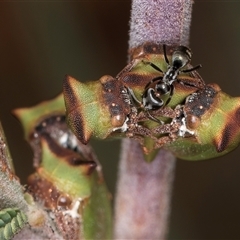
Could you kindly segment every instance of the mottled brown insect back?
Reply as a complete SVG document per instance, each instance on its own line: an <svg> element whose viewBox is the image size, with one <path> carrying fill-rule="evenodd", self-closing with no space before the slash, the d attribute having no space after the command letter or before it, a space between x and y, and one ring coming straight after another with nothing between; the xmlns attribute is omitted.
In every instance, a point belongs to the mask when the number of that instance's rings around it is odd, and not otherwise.
<svg viewBox="0 0 240 240"><path fill-rule="evenodd" d="M47 231L37 232L40 239L71 239L75 240L84 239L111 239L111 208L109 200L109 194L106 188L101 170L101 167L90 145L85 145L81 143L69 128L66 122L63 96L61 95L52 100L42 103L30 108L21 109L17 111L19 117L24 126L26 139L30 143L34 153L34 163L35 173L30 176L28 180L29 186L28 190L37 203L37 212L29 221L33 232L38 231L39 226L46 225ZM67 88L68 93L74 93L69 96L69 100L76 105L75 88ZM100 82L97 87L102 88ZM38 208L43 210L39 212ZM36 211L34 207L32 211ZM96 220L93 223L92 219Z"/></svg>
<svg viewBox="0 0 240 240"><path fill-rule="evenodd" d="M71 205L72 200L70 198L63 207L62 201L62 197L61 196L65 193L62 193L56 189L56 187L51 182L44 178L40 177L38 173L33 173L35 174L30 175L28 179L28 191L32 194L33 194L36 199L44 204L45 207L53 210L57 209L59 200L60 200L60 206L65 208L65 210L69 209ZM41 167L37 170L41 172Z"/></svg>
<svg viewBox="0 0 240 240"><path fill-rule="evenodd" d="M66 111L67 119L68 122L72 128L73 131L81 142L86 145L92 133L91 130L89 130L83 117L84 106L82 106L82 103L78 101L78 89L76 86L79 82L70 76L66 76L65 80L63 84L63 91L65 98L64 97L66 107Z"/></svg>
<svg viewBox="0 0 240 240"><path fill-rule="evenodd" d="M239 145L240 137L240 131L239 133L240 125L240 118L239 114L240 110L240 98L233 98L228 95L221 92L219 98L219 103L223 105L224 109L219 109L219 114L223 115L222 123L221 127L219 122L219 131L214 140L214 143L218 152L220 153L228 150L229 149L233 149ZM224 102L220 101L224 99Z"/></svg>
<svg viewBox="0 0 240 240"><path fill-rule="evenodd" d="M220 156L234 149L240 143L239 122L239 98L233 98L222 92L217 84L206 84L196 70L202 65L191 66L192 52L187 46L169 46L152 43L146 43L131 50L130 62L115 78L107 75L94 82L81 83L70 77L65 80L64 87L64 94L67 112L67 118L71 129L81 142L86 144L91 136L103 139L116 135L123 136L136 139L142 145L147 161L153 160L152 153L160 148L167 148L180 158L191 160L201 160Z"/></svg>
<svg viewBox="0 0 240 240"><path fill-rule="evenodd" d="M100 78L100 81L102 85L103 89L103 91L104 105L108 107L111 117L111 123L114 128L121 128L126 120L126 116L130 113L131 110L130 105L130 101L127 90L119 80L110 76L107 75Z"/></svg>
<svg viewBox="0 0 240 240"><path fill-rule="evenodd" d="M195 92L190 95L186 98L186 102L183 108L184 109L184 113L186 117L186 123L188 127L189 128L194 130L195 129L201 124L201 118L205 113L210 114L210 113L213 109L216 94L217 94L216 90L210 86L206 86L206 87Z"/></svg>
<svg viewBox="0 0 240 240"><path fill-rule="evenodd" d="M205 88L199 90L187 97L185 104L183 106L183 115L180 119L185 125L185 134L181 134L181 136L165 147L173 152L179 158L190 160L202 160L217 157L225 154L235 149L239 145L240 139L240 97L232 97L221 91L220 87L216 84L210 84L205 86Z"/></svg>
<svg viewBox="0 0 240 240"><path fill-rule="evenodd" d="M32 194L37 202L41 202L48 211L54 216L54 220L58 231L67 239L79 239L79 237L82 233L80 232L81 226L79 217L74 217L67 213L73 210L76 203L81 198L71 193L76 193L73 189L75 184L74 179L72 174L73 182L67 180L63 185L60 180L56 180L56 172L58 172L60 168L61 164L66 164L64 168L65 171L71 168L75 170L78 168L80 173L87 175L88 171L84 165L88 166L88 163L82 159L82 166L74 166L70 163L70 159L72 159L74 154L76 159L81 157L78 154L57 144L56 140L52 139L48 134L45 133L40 136L42 151L42 155L44 159L41 166L37 168L35 173L31 175L28 179L29 192ZM60 159L52 166L56 169L51 170L51 164L45 162L46 158L47 160ZM82 202L78 209L76 209L76 213L81 214ZM62 179L65 176L61 170L62 176L61 174ZM64 190L64 185L68 187ZM89 161L89 162L91 166L91 161ZM63 191L67 189L69 191ZM47 163L49 165L46 167Z"/></svg>
<svg viewBox="0 0 240 240"><path fill-rule="evenodd" d="M119 80L108 75L101 77L99 81L94 81L82 83L69 76L64 81L63 88L63 92L65 100L67 121L73 132L82 143L86 144L91 136L103 139L107 137L113 132L119 130L119 132L125 132L127 129L126 120L127 122L127 115L131 112L129 96L127 90Z"/></svg>

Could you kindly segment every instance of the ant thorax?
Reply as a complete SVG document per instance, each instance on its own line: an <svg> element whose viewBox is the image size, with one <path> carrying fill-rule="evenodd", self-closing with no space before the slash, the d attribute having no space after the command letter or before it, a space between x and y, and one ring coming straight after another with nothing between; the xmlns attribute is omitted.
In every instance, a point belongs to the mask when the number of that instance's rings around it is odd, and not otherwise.
<svg viewBox="0 0 240 240"><path fill-rule="evenodd" d="M162 81L168 83L168 84L172 84L177 78L177 77L179 74L179 69L177 69L171 66L169 66L169 68L166 73L165 73L163 78Z"/></svg>

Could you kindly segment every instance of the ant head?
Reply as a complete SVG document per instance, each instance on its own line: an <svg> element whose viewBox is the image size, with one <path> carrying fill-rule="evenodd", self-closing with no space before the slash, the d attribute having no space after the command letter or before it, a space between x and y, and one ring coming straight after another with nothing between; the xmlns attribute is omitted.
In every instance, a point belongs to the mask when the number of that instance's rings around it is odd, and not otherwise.
<svg viewBox="0 0 240 240"><path fill-rule="evenodd" d="M184 67L185 66L191 61L192 53L190 49L184 46L178 46L174 52L173 51L172 58L172 64L175 68L179 69Z"/></svg>

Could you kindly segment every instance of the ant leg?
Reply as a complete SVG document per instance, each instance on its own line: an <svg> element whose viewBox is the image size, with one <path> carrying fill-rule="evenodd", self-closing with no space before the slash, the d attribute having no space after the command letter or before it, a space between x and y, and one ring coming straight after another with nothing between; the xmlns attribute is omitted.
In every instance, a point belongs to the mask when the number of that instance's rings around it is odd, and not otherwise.
<svg viewBox="0 0 240 240"><path fill-rule="evenodd" d="M183 82L180 80L181 81L176 81L179 83L183 85L195 88L198 90L199 88L199 90L203 88L205 86L197 86L193 84L189 83Z"/></svg>
<svg viewBox="0 0 240 240"><path fill-rule="evenodd" d="M164 43L163 47L164 57L165 61L169 66L169 61L167 57L166 50L166 46Z"/></svg>
<svg viewBox="0 0 240 240"><path fill-rule="evenodd" d="M150 82L154 82L161 79L162 81L163 77L161 76L153 78Z"/></svg>
<svg viewBox="0 0 240 240"><path fill-rule="evenodd" d="M155 110L153 110L151 116L157 118L154 116L169 118L169 119L173 119L179 117L181 114L181 110L178 108L172 109L171 107L165 106L165 107ZM147 117L146 111L141 111L138 115L138 122L140 122L145 121L149 119L149 114Z"/></svg>
<svg viewBox="0 0 240 240"><path fill-rule="evenodd" d="M202 65L200 64L194 67L189 69L183 70L180 72L184 72L184 73L193 71L198 69L202 67Z"/></svg>
<svg viewBox="0 0 240 240"><path fill-rule="evenodd" d="M166 105L170 102L173 95L174 87L171 83L170 88L170 94L168 99L165 104Z"/></svg>
<svg viewBox="0 0 240 240"><path fill-rule="evenodd" d="M137 99L133 91L133 90L128 87L126 87L128 92L132 99L134 101L141 106L141 102Z"/></svg>
<svg viewBox="0 0 240 240"><path fill-rule="evenodd" d="M179 109L177 107L174 109L170 108L172 107L165 106L164 107L156 110L152 111L152 115L155 116L164 117L172 119L179 117L181 113ZM142 114L140 115L139 116L139 121L146 120Z"/></svg>
<svg viewBox="0 0 240 240"><path fill-rule="evenodd" d="M129 63L118 73L116 77L117 79L121 77L121 75L127 72L129 72L142 60L140 59L134 59Z"/></svg>
<svg viewBox="0 0 240 240"><path fill-rule="evenodd" d="M193 77L197 80L194 82L196 82L199 88L201 88L205 86L206 84L203 80L202 78L197 71L193 71L192 73Z"/></svg>
<svg viewBox="0 0 240 240"><path fill-rule="evenodd" d="M158 80L162 80L164 78L161 76L157 77L154 78L150 81L148 83L145 87L145 89L148 88L149 85Z"/></svg>
<svg viewBox="0 0 240 240"><path fill-rule="evenodd" d="M148 118L162 125L164 124L164 122L151 115L147 109L146 113L148 114Z"/></svg>
<svg viewBox="0 0 240 240"><path fill-rule="evenodd" d="M163 71L157 66L153 63L151 62L142 60L143 63L145 64L149 64L151 67L160 72L163 73Z"/></svg>

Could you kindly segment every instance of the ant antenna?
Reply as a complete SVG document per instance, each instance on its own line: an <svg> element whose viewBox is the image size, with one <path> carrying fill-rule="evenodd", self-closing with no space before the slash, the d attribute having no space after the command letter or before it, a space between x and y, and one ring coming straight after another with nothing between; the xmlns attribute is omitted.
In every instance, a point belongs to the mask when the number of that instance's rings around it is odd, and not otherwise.
<svg viewBox="0 0 240 240"><path fill-rule="evenodd" d="M164 57L165 61L169 66L169 61L167 57L166 50L166 46L164 43L163 47Z"/></svg>
<svg viewBox="0 0 240 240"><path fill-rule="evenodd" d="M157 66L153 63L148 61L144 61L143 59L143 63L146 64L150 65L151 67L160 72L163 73L163 71Z"/></svg>

